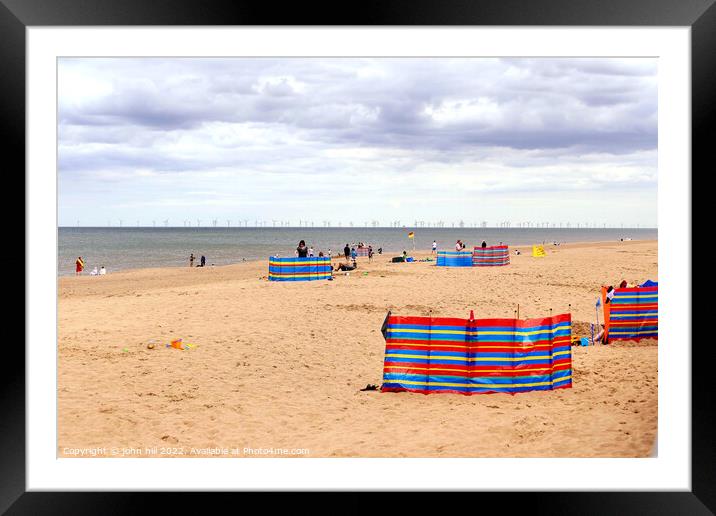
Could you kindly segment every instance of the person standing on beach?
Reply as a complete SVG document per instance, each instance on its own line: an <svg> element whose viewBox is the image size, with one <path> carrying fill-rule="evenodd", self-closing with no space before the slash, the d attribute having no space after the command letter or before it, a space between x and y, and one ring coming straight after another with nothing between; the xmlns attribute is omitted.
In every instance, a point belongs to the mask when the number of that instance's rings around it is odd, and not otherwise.
<svg viewBox="0 0 716 516"><path fill-rule="evenodd" d="M435 240L434 240L432 244L432 249L431 254L435 254L437 250L437 244Z"/></svg>
<svg viewBox="0 0 716 516"><path fill-rule="evenodd" d="M314 255L314 250L312 246L308 248L308 255L309 257L313 257Z"/></svg>
<svg viewBox="0 0 716 516"><path fill-rule="evenodd" d="M301 240L298 245L297 250L296 248L297 254L298 258L304 258L308 256L308 248L307 248L304 240Z"/></svg>
<svg viewBox="0 0 716 516"><path fill-rule="evenodd" d="M482 248L486 248L487 246L486 241L483 241L481 245Z"/></svg>
<svg viewBox="0 0 716 516"><path fill-rule="evenodd" d="M190 267L192 267L194 266L194 262L195 258L192 252L190 255L189 262L190 260Z"/></svg>
<svg viewBox="0 0 716 516"><path fill-rule="evenodd" d="M373 250L371 245L369 245L368 248L368 254L369 262L372 262L373 254Z"/></svg>
<svg viewBox="0 0 716 516"><path fill-rule="evenodd" d="M76 263L76 275L80 275L83 270L85 266L84 260L83 260L81 256L77 258Z"/></svg>
<svg viewBox="0 0 716 516"><path fill-rule="evenodd" d="M103 264L100 268L99 273L97 274L102 275L106 275L106 269L104 265Z"/></svg>
<svg viewBox="0 0 716 516"><path fill-rule="evenodd" d="M205 266L206 260L205 256L203 254L200 259L200 266L203 267Z"/></svg>
<svg viewBox="0 0 716 516"><path fill-rule="evenodd" d="M350 253L352 261L355 261L357 257L357 252L354 246L352 249L351 247Z"/></svg>
<svg viewBox="0 0 716 516"><path fill-rule="evenodd" d="M350 248L347 242L344 248L344 254L346 261L349 261L350 255Z"/></svg>

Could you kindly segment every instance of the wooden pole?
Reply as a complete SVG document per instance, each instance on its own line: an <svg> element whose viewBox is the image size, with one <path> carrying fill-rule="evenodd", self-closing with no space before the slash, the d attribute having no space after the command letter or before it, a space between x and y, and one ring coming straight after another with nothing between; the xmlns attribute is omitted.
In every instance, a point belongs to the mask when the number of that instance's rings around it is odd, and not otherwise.
<svg viewBox="0 0 716 516"><path fill-rule="evenodd" d="M517 311L516 309L517 317L515 318L519 319L519 304L517 304Z"/></svg>

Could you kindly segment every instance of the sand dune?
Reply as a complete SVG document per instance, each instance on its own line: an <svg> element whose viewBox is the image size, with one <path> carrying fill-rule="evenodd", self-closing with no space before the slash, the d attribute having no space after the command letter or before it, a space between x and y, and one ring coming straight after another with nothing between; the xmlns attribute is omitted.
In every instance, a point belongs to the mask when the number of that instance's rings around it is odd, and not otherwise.
<svg viewBox="0 0 716 516"><path fill-rule="evenodd" d="M573 348L573 389L514 395L429 395L359 391L368 384L381 384L384 342L379 329L386 313L463 317L472 309L477 317L511 317L519 302L521 319L571 311L576 330L593 321L599 285L657 279L657 242L622 242L547 246L546 258L532 258L526 246L507 268L435 268L433 263L392 264L386 255L360 259L358 271L327 281L289 283L267 282L267 262L248 262L224 267L147 269L94 277L64 277L59 279L58 401L58 456L71 456L93 447L101 457L126 455L165 456L458 457L641 457L650 455L657 429L657 350L656 341ZM164 347L174 337L197 345L187 352Z"/></svg>

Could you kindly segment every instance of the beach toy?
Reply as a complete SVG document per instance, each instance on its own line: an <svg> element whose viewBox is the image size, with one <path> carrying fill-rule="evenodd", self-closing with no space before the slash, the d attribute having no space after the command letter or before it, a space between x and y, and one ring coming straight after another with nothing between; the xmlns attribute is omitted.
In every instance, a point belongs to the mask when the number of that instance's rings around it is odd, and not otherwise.
<svg viewBox="0 0 716 516"><path fill-rule="evenodd" d="M544 248L542 245L534 245L533 247L532 256L535 257L545 257L546 255Z"/></svg>
<svg viewBox="0 0 716 516"><path fill-rule="evenodd" d="M588 346L589 344L589 339L586 337L582 337L580 340L581 345L584 346Z"/></svg>
<svg viewBox="0 0 716 516"><path fill-rule="evenodd" d="M129 352L129 349L125 347L125 348L122 349L122 352Z"/></svg>
<svg viewBox="0 0 716 516"><path fill-rule="evenodd" d="M176 339L171 341L170 346L171 347L178 349L184 349L184 347L182 344L182 339Z"/></svg>

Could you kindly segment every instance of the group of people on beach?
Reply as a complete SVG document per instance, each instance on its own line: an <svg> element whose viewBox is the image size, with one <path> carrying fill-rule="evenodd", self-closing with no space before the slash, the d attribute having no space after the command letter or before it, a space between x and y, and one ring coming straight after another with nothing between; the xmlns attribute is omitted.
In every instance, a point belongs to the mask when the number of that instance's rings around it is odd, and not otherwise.
<svg viewBox="0 0 716 516"><path fill-rule="evenodd" d="M200 258L200 263L196 266L199 267L204 267L206 263L206 258L203 254ZM189 265L190 267L194 267L194 263L196 259L193 253L191 253L189 259Z"/></svg>
<svg viewBox="0 0 716 516"><path fill-rule="evenodd" d="M76 275L79 276L83 271L85 267L85 263L83 257L79 256L76 261L75 266L76 264ZM99 269L96 265L89 274L91 276L102 275L106 275L106 269L104 265L101 265Z"/></svg>
<svg viewBox="0 0 716 516"><path fill-rule="evenodd" d="M345 263L341 262L336 265L333 271L349 271L357 269L357 252L355 244L351 246L347 242L343 250L343 255L345 259ZM315 252L313 246L308 246L304 240L300 240L295 251L295 256L299 258L315 257ZM361 241L357 248L362 249L367 248L367 254L369 262L372 262L374 252L371 245L365 246ZM318 257L325 257L332 258L332 251L329 247L326 254L322 251L318 251ZM380 248L379 253L383 250Z"/></svg>

